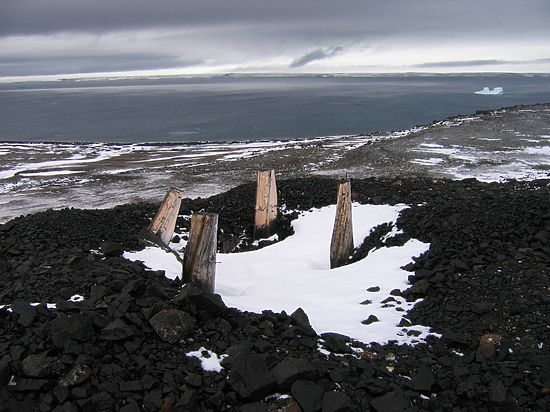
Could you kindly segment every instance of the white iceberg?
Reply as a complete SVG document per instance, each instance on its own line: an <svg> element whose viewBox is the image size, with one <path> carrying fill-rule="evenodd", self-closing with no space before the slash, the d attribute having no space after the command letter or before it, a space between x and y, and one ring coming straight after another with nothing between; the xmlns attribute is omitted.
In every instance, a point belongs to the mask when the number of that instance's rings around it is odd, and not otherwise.
<svg viewBox="0 0 550 412"><path fill-rule="evenodd" d="M482 90L474 92L476 93L474 94L485 95L502 95L503 93L503 88L501 87L496 87L492 90L489 89L489 87L484 87Z"/></svg>

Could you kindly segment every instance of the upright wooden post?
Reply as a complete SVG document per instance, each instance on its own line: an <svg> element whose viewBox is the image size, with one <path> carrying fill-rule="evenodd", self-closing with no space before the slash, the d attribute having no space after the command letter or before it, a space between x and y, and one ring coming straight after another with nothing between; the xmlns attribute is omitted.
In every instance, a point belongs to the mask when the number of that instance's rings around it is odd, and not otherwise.
<svg viewBox="0 0 550 412"><path fill-rule="evenodd" d="M277 190L274 170L262 170L257 173L257 187L255 213L254 239L267 238L273 234L274 225L277 217Z"/></svg>
<svg viewBox="0 0 550 412"><path fill-rule="evenodd" d="M330 248L330 263L331 269L341 266L346 263L354 248L352 221L351 186L350 180L339 183L337 199L337 204L336 213Z"/></svg>
<svg viewBox="0 0 550 412"><path fill-rule="evenodd" d="M218 215L211 213L197 213L192 215L189 239L185 251L183 270L183 280L188 283L192 284L207 292L214 293L215 285L216 256L217 244L217 237Z"/></svg>
<svg viewBox="0 0 550 412"><path fill-rule="evenodd" d="M170 243L176 224L183 195L181 191L171 187L165 196L162 204L157 213L149 225L148 230L158 237L166 246Z"/></svg>

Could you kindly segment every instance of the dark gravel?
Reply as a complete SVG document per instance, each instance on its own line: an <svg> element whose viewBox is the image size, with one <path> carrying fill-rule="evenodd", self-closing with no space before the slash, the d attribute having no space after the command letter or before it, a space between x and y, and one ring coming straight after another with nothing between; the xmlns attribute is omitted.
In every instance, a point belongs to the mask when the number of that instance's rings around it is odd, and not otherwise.
<svg viewBox="0 0 550 412"><path fill-rule="evenodd" d="M429 251L404 268L410 271L411 289L391 292L409 299L424 298L401 322L426 325L444 336L414 347L360 343L338 334L317 335L308 325L305 314L245 313L226 307L217 295L206 295L118 256L121 250L140 249L139 234L159 205L131 204L108 210L57 210L17 218L0 227L0 304L10 304L12 312L0 308L0 411L108 411L203 411L240 410L367 411L436 410L447 411L550 410L550 181L516 182L485 184L473 180L453 181L422 178L370 179L352 181L354 200L365 203L409 203L396 224L404 233L386 241L381 239L391 228L377 227L353 256L357 260L367 255L371 250L415 238L431 244ZM246 184L209 199L183 200L181 214L202 210L220 213L220 250L245 250L251 248L254 184ZM337 182L327 179L299 179L278 182L280 198L289 210L317 207L334 203ZM203 371L198 360L185 354L203 347L220 355L227 354L220 373ZM277 225L281 238L290 235L292 214L283 215ZM326 357L316 349L319 344L338 353ZM66 302L69 297L78 293L86 297L82 303ZM349 344L362 349L358 356L350 353ZM45 308L45 303L57 303L57 310ZM184 229L189 222L181 218L178 223ZM34 308L28 302L43 302Z"/></svg>

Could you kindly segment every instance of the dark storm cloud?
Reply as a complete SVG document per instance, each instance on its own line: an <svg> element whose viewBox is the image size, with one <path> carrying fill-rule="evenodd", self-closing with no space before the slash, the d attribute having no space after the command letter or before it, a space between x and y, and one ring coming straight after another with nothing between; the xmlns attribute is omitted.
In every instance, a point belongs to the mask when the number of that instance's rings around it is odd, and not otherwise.
<svg viewBox="0 0 550 412"><path fill-rule="evenodd" d="M471 29L495 29L503 33L517 27L539 25L546 27L550 6L548 0L436 0L388 0L383 2L378 0L349 0L342 2L323 0L279 0L272 2L253 0L154 0L1 0L0 5L0 35L35 34L69 31L89 31L96 32L174 26L206 26L214 24L240 24L251 23L262 24L281 23L281 27L292 32L305 32L315 26L332 33L339 32L343 34L360 29L386 35L412 31L420 33L424 30L459 31L465 34Z"/></svg>
<svg viewBox="0 0 550 412"><path fill-rule="evenodd" d="M320 48L312 51L296 59L288 66L292 68L297 67L301 67L311 62L321 60L335 56L337 54L343 50L343 46L340 46L329 49L322 49Z"/></svg>

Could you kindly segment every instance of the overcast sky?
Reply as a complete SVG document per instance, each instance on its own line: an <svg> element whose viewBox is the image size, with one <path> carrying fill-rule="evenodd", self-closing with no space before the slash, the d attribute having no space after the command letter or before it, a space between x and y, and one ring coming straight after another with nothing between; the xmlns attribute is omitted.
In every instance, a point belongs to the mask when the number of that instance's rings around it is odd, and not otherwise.
<svg viewBox="0 0 550 412"><path fill-rule="evenodd" d="M269 0L0 0L0 76L54 75L80 73L146 73L157 74L247 72L319 73L342 72L470 72L475 71L550 72L550 0Z"/></svg>

